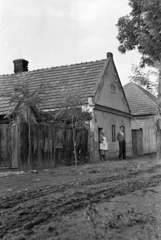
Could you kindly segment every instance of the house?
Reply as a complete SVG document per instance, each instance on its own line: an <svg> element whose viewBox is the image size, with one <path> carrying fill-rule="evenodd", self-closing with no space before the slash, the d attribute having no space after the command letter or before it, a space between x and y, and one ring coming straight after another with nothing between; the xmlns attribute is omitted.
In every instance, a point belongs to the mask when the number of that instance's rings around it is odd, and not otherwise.
<svg viewBox="0 0 161 240"><path fill-rule="evenodd" d="M140 155L152 153L155 153L157 148L156 137L156 131L155 126L154 117L157 111L157 98L152 94L140 86L134 83L131 82L127 84L124 87L125 94L129 104L132 116L131 125L132 131L132 135L133 151L134 155Z"/></svg>
<svg viewBox="0 0 161 240"><path fill-rule="evenodd" d="M107 53L107 58L105 59L96 61L70 65L43 69L31 71L28 71L28 60L20 59L14 61L14 74L0 76L0 93L11 93L13 90L13 86L21 82L27 81L31 88L32 89L36 89L42 84L46 85L45 92L45 98L40 110L45 111L51 111L60 107L59 106L62 98L62 93L68 89L73 93L80 90L82 93L81 100L84 107L90 109L92 115L92 119L90 122L90 127L89 144L90 148L89 152L91 161L98 161L99 157L99 133L102 127L105 131L109 147L109 150L106 154L106 159L117 158L119 149L116 139L116 135L120 126L124 126L126 136L127 148L127 155L132 155L131 128L131 115L129 106L115 66L112 53ZM3 97L0 100L0 110L1 120L8 112L10 107Z"/></svg>

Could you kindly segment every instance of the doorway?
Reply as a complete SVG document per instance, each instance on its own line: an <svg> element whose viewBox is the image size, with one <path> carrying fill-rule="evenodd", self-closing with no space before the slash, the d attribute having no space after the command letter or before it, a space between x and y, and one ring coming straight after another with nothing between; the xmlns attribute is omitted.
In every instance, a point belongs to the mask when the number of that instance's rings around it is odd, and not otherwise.
<svg viewBox="0 0 161 240"><path fill-rule="evenodd" d="M133 151L133 155L142 155L144 154L143 149L143 132L141 127L140 129L136 129L132 130L132 143Z"/></svg>

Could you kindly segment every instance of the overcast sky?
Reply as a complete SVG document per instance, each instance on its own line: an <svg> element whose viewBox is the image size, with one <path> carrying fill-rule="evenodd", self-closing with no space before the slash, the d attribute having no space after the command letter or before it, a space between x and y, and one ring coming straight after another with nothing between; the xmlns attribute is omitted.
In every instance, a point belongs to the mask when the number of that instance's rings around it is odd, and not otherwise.
<svg viewBox="0 0 161 240"><path fill-rule="evenodd" d="M34 70L44 68L83 62L105 59L107 52L112 52L114 56L114 60L122 83L123 85L127 83L131 70L131 64L138 64L140 56L137 52L130 52L125 55L118 52L118 47L119 43L116 38L117 32L116 24L119 17L123 16L129 13L130 9L128 5L128 0L0 0L0 74L9 74L13 73L13 60L21 58L25 59L29 61L29 70Z"/></svg>

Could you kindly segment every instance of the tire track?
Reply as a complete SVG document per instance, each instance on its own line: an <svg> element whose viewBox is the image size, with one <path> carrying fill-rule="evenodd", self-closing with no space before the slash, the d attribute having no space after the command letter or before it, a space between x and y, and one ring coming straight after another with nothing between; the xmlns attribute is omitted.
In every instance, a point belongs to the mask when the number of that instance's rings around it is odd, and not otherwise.
<svg viewBox="0 0 161 240"><path fill-rule="evenodd" d="M155 187L161 183L161 174L157 175L145 179L137 180L132 180L122 183L121 183L116 186L110 186L96 187L95 189L91 189L87 191L83 191L78 193L76 192L70 195L64 195L57 199L55 198L44 199L40 201L37 198L37 201L33 203L31 202L27 205L16 207L16 212L14 208L8 209L8 211L3 213L3 219L0 223L1 238L3 238L7 233L12 231L23 232L27 231L31 229L35 226L41 223L47 223L53 220L53 221L62 216L84 208L90 203L98 203L104 201L108 201L112 198L129 194L136 191L136 190L140 190L145 189L149 187Z"/></svg>
<svg viewBox="0 0 161 240"><path fill-rule="evenodd" d="M75 187L80 188L84 186L96 185L102 183L110 183L114 181L117 181L125 179L130 179L138 176L145 173L154 173L160 169L161 165L157 165L148 169L142 170L133 171L127 174L119 174L115 176L106 177L95 179L90 179L83 181L77 182L77 186L74 181L74 183L68 183L56 186L52 186L46 185L38 189L34 190L24 191L18 194L17 193L12 195L13 196L0 197L0 210L6 208L12 208L21 203L24 202L24 203L30 200L38 199L41 197L58 192L63 192L67 190Z"/></svg>

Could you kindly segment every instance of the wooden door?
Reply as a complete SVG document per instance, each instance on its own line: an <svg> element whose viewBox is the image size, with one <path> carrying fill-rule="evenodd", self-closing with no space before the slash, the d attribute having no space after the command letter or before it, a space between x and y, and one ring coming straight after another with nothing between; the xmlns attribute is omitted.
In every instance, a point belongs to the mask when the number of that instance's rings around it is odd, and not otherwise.
<svg viewBox="0 0 161 240"><path fill-rule="evenodd" d="M156 151L156 144L157 146L156 138L156 134L155 129L149 128L145 129L144 128L144 132L143 136L144 134L143 140L144 150L144 154L146 154L155 153Z"/></svg>
<svg viewBox="0 0 161 240"><path fill-rule="evenodd" d="M133 155L143 155L143 133L141 128L139 129L132 130L132 141L133 151Z"/></svg>

